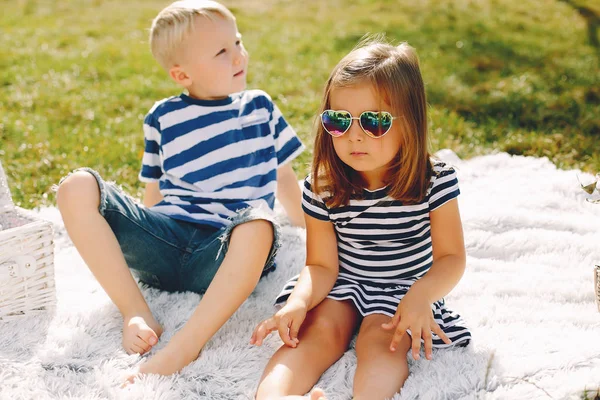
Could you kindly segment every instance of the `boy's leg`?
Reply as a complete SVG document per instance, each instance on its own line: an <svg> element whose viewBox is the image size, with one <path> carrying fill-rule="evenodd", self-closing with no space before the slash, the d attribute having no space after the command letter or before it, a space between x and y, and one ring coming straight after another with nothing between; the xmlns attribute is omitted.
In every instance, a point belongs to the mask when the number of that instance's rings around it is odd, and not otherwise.
<svg viewBox="0 0 600 400"><path fill-rule="evenodd" d="M195 311L181 330L175 334L169 343L148 361L140 366L139 373L153 373L165 375L175 373L196 359L200 351L208 341L234 313L253 291L263 271L274 242L274 228L272 223L263 219L257 219L237 225L232 229L226 254L215 275Z"/></svg>
<svg viewBox="0 0 600 400"><path fill-rule="evenodd" d="M78 171L65 178L58 188L57 203L69 235L80 254L98 281L124 317L123 338L123 346L129 353L145 353L155 344L162 333L162 328L153 317L145 300L132 276L120 245L114 231L101 213L100 208L106 213L107 194L108 188L100 178L87 171ZM129 231L130 237L141 239L139 231ZM137 224L131 223L132 228L140 230ZM134 244L136 240L128 240L128 246ZM121 218L122 213L112 213ZM157 247L150 244L146 247L153 248Z"/></svg>
<svg viewBox="0 0 600 400"><path fill-rule="evenodd" d="M326 298L323 302L309 312L299 332L299 344L295 349L282 345L273 356L266 367L258 387L256 396L256 400L265 400L285 398L294 399L293 395L302 395L308 392L326 370L342 356L347 349L359 320L359 315L353 304L349 301L338 301ZM321 397L322 392L312 391L310 399Z"/></svg>
<svg viewBox="0 0 600 400"><path fill-rule="evenodd" d="M354 379L354 400L366 399L373 400L381 400L393 397L395 393L399 392L408 376L407 353L412 343L408 334L404 336L395 352L391 352L389 348L394 332L385 330L380 325L389 321L390 317L380 314L375 314L365 317L361 325L356 344L357 367Z"/></svg>

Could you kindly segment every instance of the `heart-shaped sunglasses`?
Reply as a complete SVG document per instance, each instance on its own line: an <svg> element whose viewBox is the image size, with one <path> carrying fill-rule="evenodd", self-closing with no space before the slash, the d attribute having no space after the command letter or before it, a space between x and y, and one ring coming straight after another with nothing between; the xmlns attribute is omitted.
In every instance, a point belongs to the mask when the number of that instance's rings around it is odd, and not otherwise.
<svg viewBox="0 0 600 400"><path fill-rule="evenodd" d="M358 120L361 128L368 137L377 139L383 137L392 127L393 120L399 117L393 117L388 111L366 111L361 113L359 117L353 117L351 113L345 110L324 110L320 117L323 128L333 137L340 137L349 130L353 120Z"/></svg>

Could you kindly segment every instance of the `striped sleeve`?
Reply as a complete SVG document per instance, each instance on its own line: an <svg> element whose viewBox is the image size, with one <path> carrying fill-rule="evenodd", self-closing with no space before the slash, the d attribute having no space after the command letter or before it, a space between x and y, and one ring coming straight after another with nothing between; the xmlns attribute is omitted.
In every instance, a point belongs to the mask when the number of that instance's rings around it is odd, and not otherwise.
<svg viewBox="0 0 600 400"><path fill-rule="evenodd" d="M316 193L313 192L311 186L311 179L310 174L304 181L303 189L302 202L302 207L305 213L314 218L325 221L329 221L329 211L321 197Z"/></svg>
<svg viewBox="0 0 600 400"><path fill-rule="evenodd" d="M429 203L429 210L432 211L438 208L449 201L456 198L460 193L456 171L452 167L443 164L434 166L434 172L433 185L431 188L428 199Z"/></svg>
<svg viewBox="0 0 600 400"><path fill-rule="evenodd" d="M143 126L144 136L144 152L142 162L142 167L139 176L139 180L146 183L155 182L159 180L163 174L160 159L160 143L161 141L160 126L152 111L145 117Z"/></svg>
<svg viewBox="0 0 600 400"><path fill-rule="evenodd" d="M270 122L271 131L275 140L275 147L278 165L278 166L282 166L296 158L305 148L292 127L287 123L278 107L272 102L272 110Z"/></svg>

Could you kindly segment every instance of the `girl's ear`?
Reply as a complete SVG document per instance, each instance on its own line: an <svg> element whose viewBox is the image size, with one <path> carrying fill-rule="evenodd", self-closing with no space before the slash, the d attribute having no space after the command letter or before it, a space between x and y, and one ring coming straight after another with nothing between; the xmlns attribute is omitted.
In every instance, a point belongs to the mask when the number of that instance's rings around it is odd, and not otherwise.
<svg viewBox="0 0 600 400"><path fill-rule="evenodd" d="M191 79L186 73L181 66L177 65L175 65L169 69L169 74L172 79L178 84L186 88L190 86L192 84L192 80Z"/></svg>

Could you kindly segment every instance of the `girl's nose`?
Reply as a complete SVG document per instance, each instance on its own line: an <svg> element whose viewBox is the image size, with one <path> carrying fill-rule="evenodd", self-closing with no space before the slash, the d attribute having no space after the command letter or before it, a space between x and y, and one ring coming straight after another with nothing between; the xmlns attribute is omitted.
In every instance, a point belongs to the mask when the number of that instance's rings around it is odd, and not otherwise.
<svg viewBox="0 0 600 400"><path fill-rule="evenodd" d="M347 133L348 137L349 140L353 142L360 142L364 140L364 133L359 125L359 122L356 120L352 120L352 123Z"/></svg>

